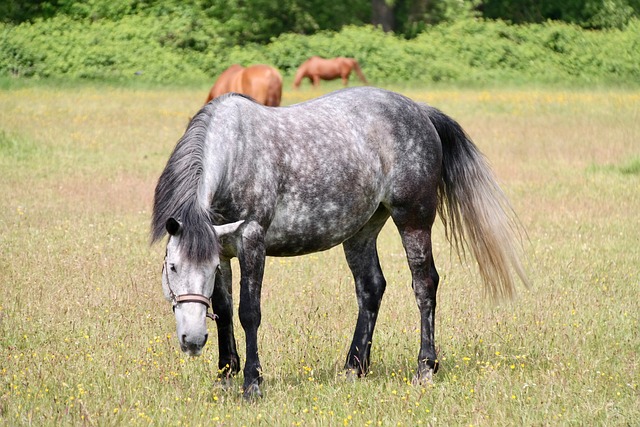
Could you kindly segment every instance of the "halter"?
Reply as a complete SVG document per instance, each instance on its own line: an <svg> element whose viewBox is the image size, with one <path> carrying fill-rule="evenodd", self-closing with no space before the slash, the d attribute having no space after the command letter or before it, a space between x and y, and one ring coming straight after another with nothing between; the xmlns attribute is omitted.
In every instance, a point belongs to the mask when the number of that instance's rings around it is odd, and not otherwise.
<svg viewBox="0 0 640 427"><path fill-rule="evenodd" d="M169 296L172 303L172 308L174 312L177 304L187 302L193 302L200 303L206 306L206 317L207 317L215 321L218 316L212 312L209 312L209 308L211 308L210 299L203 295L199 294L195 294L187 293L189 294L176 295L171 288L168 273L168 267L167 262L165 257L164 265L164 269L165 275L167 281L167 285L169 292Z"/></svg>

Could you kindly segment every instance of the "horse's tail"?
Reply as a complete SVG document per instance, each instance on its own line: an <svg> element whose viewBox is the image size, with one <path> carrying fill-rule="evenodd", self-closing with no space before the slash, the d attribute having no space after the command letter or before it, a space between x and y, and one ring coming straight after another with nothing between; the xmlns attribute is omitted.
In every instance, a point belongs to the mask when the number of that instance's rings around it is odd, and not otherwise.
<svg viewBox="0 0 640 427"><path fill-rule="evenodd" d="M368 82L361 69L357 60L353 59L353 68L361 81L366 84L368 84Z"/></svg>
<svg viewBox="0 0 640 427"><path fill-rule="evenodd" d="M441 140L443 155L443 167L442 178L438 188L439 201L438 211L445 226L446 235L460 256L464 256L465 248L470 248L479 266L479 271L487 293L494 299L501 297L512 297L515 292L515 272L526 286L530 285L520 259L522 228L504 193L500 188L485 158L459 124L454 120L435 108L427 107L428 114Z"/></svg>
<svg viewBox="0 0 640 427"><path fill-rule="evenodd" d="M282 76L278 70L274 69L272 71L271 81L269 85L269 89L267 91L267 105L274 107L279 107L282 100Z"/></svg>

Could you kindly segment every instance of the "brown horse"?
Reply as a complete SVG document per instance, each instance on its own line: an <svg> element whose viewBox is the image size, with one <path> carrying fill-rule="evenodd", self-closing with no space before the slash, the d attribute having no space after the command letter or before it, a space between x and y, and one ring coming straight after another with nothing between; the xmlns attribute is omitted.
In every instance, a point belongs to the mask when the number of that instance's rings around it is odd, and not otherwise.
<svg viewBox="0 0 640 427"><path fill-rule="evenodd" d="M341 77L344 85L347 85L351 71L354 70L358 76L360 80L366 84L368 83L357 62L354 58L339 57L331 59L325 59L317 56L313 56L303 63L297 70L294 81L294 88L299 88L301 81L306 77L312 82L313 86L318 86L320 79L327 80L332 80Z"/></svg>
<svg viewBox="0 0 640 427"><path fill-rule="evenodd" d="M250 96L259 103L268 106L279 106L281 101L282 91L282 79L281 75L275 68L265 65L253 65L246 68L237 64L233 64L220 75L210 91L206 103L223 94L230 92L235 92Z"/></svg>

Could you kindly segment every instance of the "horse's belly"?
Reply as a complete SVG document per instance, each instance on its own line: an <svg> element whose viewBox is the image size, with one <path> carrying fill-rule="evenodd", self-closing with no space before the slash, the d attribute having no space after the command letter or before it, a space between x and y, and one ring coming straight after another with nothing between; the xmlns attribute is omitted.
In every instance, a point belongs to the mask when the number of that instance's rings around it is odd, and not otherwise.
<svg viewBox="0 0 640 427"><path fill-rule="evenodd" d="M372 200L355 206L352 204L346 208L336 203L325 203L316 207L301 205L293 205L277 210L273 220L267 231L265 239L267 255L272 256L290 256L306 254L325 250L340 244L356 233L371 217L375 212L379 203Z"/></svg>

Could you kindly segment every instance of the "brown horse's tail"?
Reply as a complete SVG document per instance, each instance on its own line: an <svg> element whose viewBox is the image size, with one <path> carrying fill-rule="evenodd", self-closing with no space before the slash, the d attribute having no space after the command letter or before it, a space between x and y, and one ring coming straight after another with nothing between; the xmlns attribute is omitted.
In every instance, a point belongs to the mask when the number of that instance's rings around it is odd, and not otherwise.
<svg viewBox="0 0 640 427"><path fill-rule="evenodd" d="M267 97L265 105L275 107L280 106L282 94L282 77L279 72L274 70L271 77L269 85L267 91Z"/></svg>
<svg viewBox="0 0 640 427"><path fill-rule="evenodd" d="M368 84L368 82L361 69L357 60L353 59L353 68L361 81L366 84Z"/></svg>
<svg viewBox="0 0 640 427"><path fill-rule="evenodd" d="M522 227L508 201L498 184L485 158L457 122L437 109L426 106L427 112L441 139L443 155L443 171L438 190L439 198L438 211L445 227L447 237L454 246L459 255L464 255L465 247L470 248L479 266L479 271L487 293L493 298L512 297L515 292L515 273L525 285L529 287L529 282L520 259Z"/></svg>

